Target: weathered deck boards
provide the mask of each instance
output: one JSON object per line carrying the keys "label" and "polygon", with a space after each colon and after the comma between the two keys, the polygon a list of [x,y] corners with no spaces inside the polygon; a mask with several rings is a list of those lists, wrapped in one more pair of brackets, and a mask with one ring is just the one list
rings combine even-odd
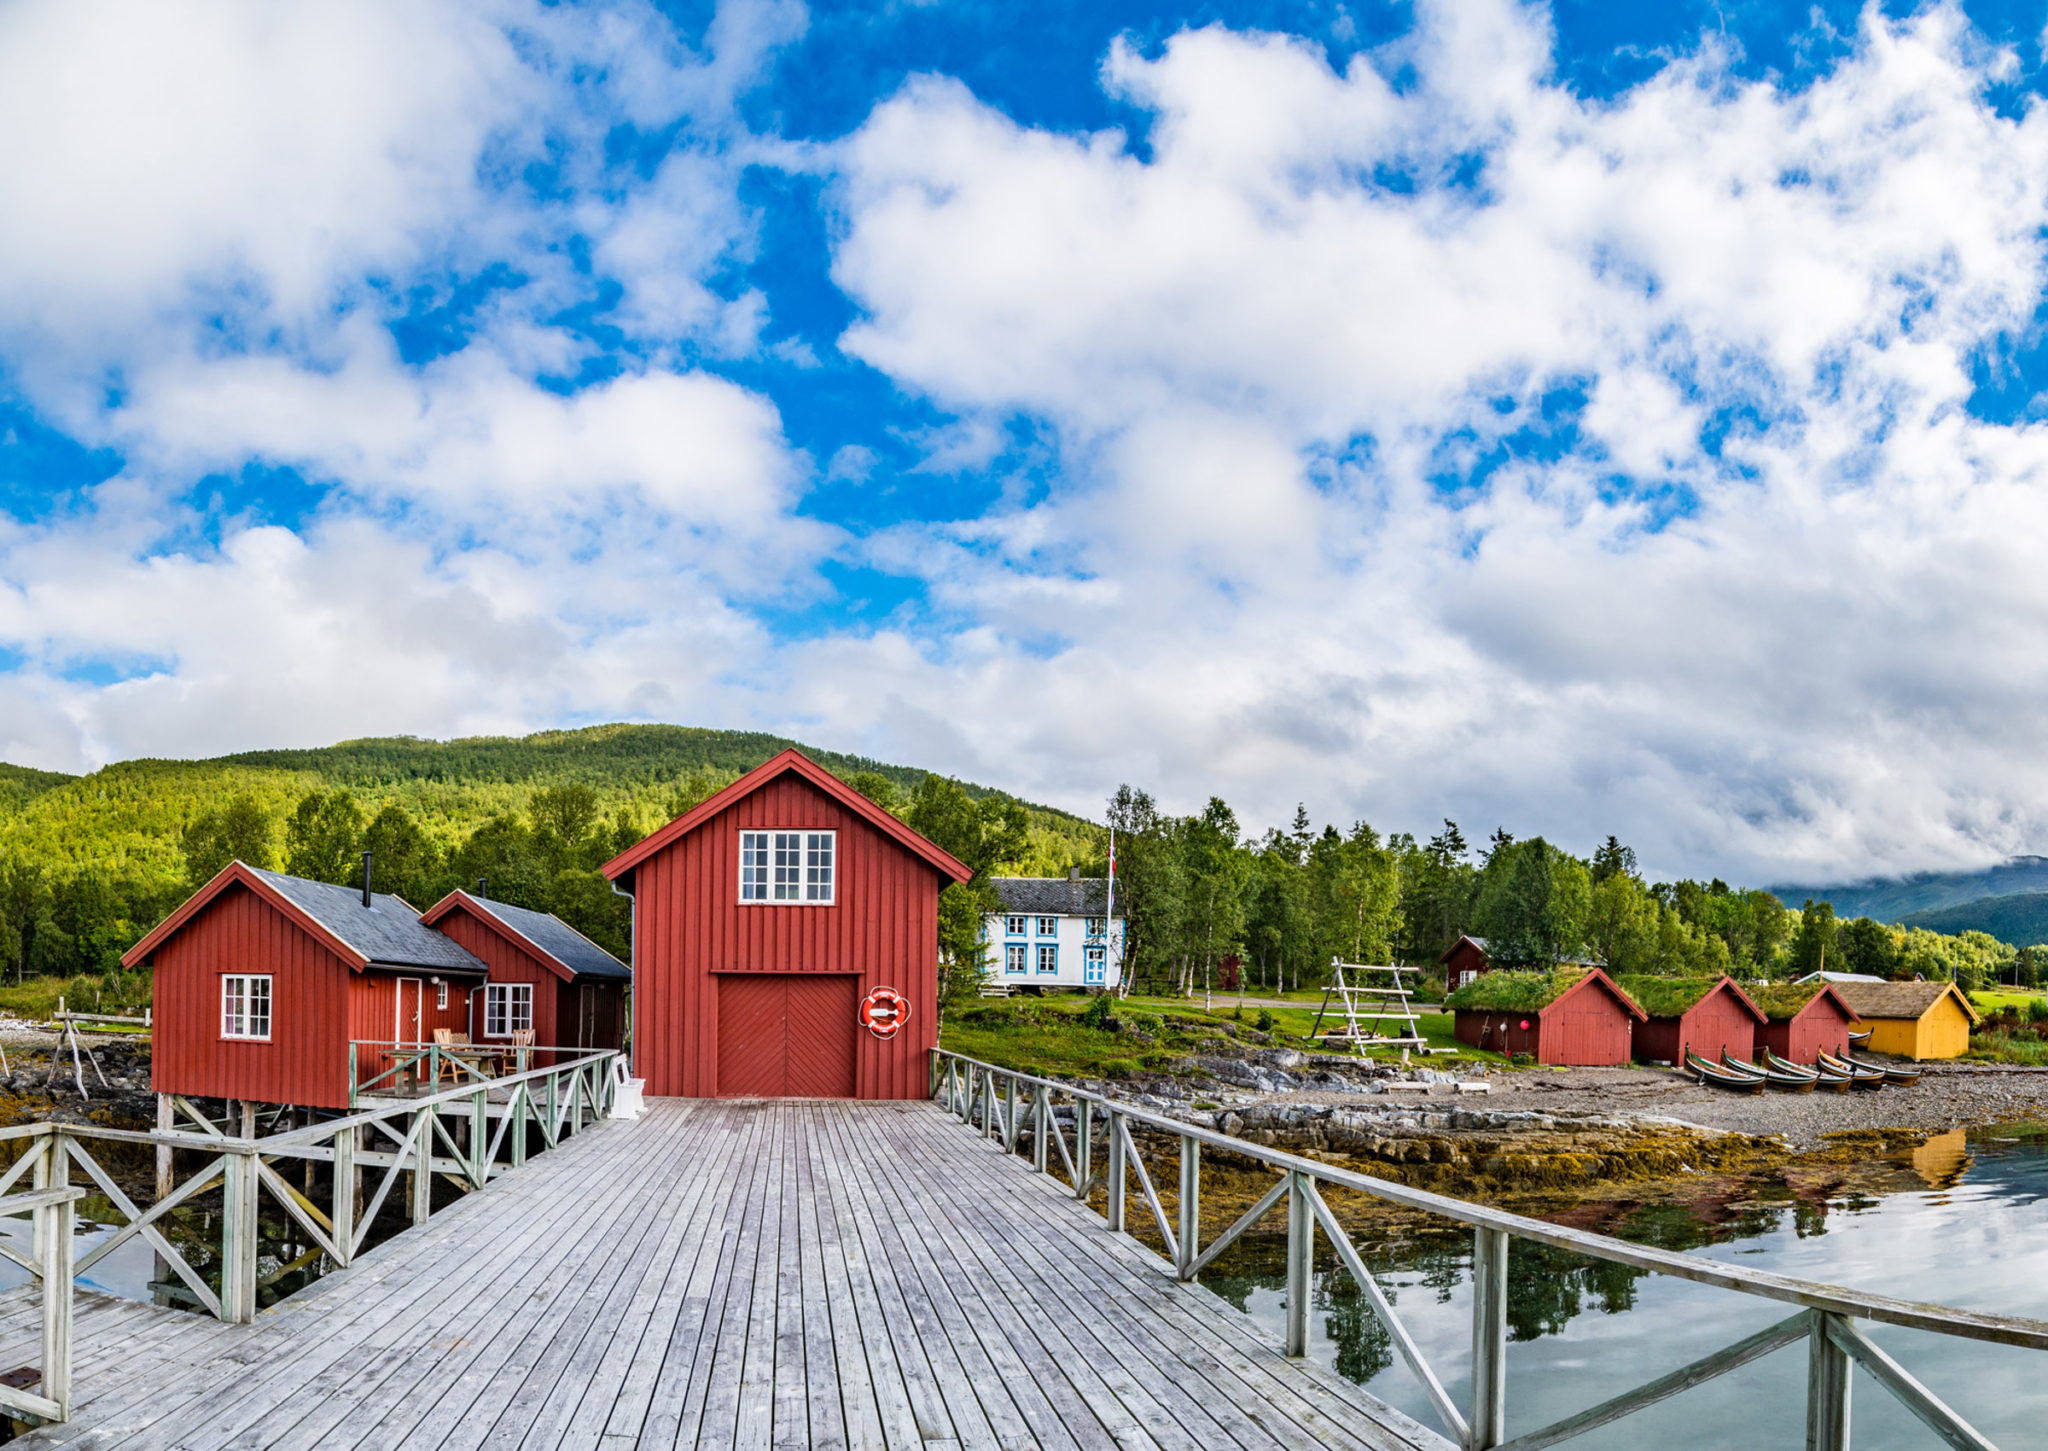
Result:
{"label": "weathered deck boards", "polygon": [[[660,1101],[637,1123],[600,1124],[242,1327],[84,1294],[79,1299],[76,1420],[18,1441],[25,1448],[464,1448],[874,1447],[1441,1448],[1447,1443],[1329,1372],[1279,1356],[1271,1338],[1206,1290],[1175,1283],[1149,1252],[1117,1235],[1026,1165],[921,1103]],[[33,1360],[36,1330],[31,1291],[0,1294],[0,1365]]]}

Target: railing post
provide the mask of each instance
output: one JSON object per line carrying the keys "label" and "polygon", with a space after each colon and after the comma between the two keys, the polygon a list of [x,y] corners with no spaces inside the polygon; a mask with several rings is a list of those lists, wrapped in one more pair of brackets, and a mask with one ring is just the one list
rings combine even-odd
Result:
{"label": "railing post", "polygon": [[1179,1261],[1176,1267],[1178,1278],[1184,1281],[1194,1279],[1192,1266],[1199,1252],[1200,1212],[1200,1142],[1184,1134],[1180,1140],[1178,1224],[1176,1237]]}
{"label": "railing post", "polygon": [[488,1178],[489,1165],[486,1161],[490,1152],[486,1090],[480,1090],[472,1096],[470,1129],[469,1176],[472,1188],[483,1189]]}
{"label": "railing post", "polygon": [[1041,1085],[1034,1090],[1033,1143],[1033,1161],[1036,1172],[1043,1174],[1048,1170],[1048,1128],[1051,1121],[1051,1110],[1048,1090]]}
{"label": "railing post", "polygon": [[512,1090],[512,1098],[507,1107],[508,1116],[512,1119],[506,1130],[510,1163],[515,1168],[525,1165],[527,1154],[527,1127],[532,1105],[531,1081],[522,1079]]}
{"label": "railing post", "polygon": [[415,1140],[413,1177],[410,1186],[410,1209],[412,1222],[416,1225],[426,1222],[431,1213],[433,1141],[436,1111],[429,1106],[414,1113]]}
{"label": "railing post", "polygon": [[1285,1302],[1285,1355],[1303,1358],[1308,1352],[1310,1303],[1314,1234],[1314,1218],[1299,1171],[1290,1171],[1288,1190],[1288,1234]]}
{"label": "railing post", "polygon": [[349,1127],[336,1133],[332,1140],[332,1187],[330,1216],[333,1227],[332,1235],[339,1265],[345,1267],[352,1262],[355,1224],[356,1186],[355,1155],[356,1129]]}
{"label": "railing post", "polygon": [[1505,1442],[1505,1361],[1507,1337],[1507,1286],[1510,1236],[1504,1230],[1476,1227],[1474,1231],[1473,1278],[1474,1301],[1473,1316],[1472,1386],[1469,1416],[1469,1451],[1484,1451]]}
{"label": "railing post", "polygon": [[[42,1349],[40,1394],[59,1405],[58,1422],[70,1420],[74,1292],[74,1201],[68,1200],[36,1210],[34,1217],[43,1241],[40,1263],[42,1274]],[[62,1144],[57,1144],[58,1157],[64,1158]]]}
{"label": "railing post", "polygon": [[1076,1105],[1076,1170],[1078,1182],[1075,1187],[1076,1196],[1085,1198],[1092,1175],[1093,1125],[1093,1105],[1091,1099],[1079,1098]]}
{"label": "railing post", "polygon": [[224,1151],[223,1212],[222,1317],[227,1323],[244,1324],[252,1322],[257,1302],[258,1217],[257,1196],[259,1180],[255,1150],[231,1150]]}
{"label": "railing post", "polygon": [[360,1079],[358,1060],[358,1044],[354,1041],[350,1041],[348,1053],[349,1060],[348,1097],[348,1108],[354,1111],[358,1102],[358,1087]]}
{"label": "railing post", "polygon": [[1107,1173],[1107,1190],[1106,1227],[1112,1232],[1122,1232],[1125,1228],[1125,1207],[1126,1173],[1123,1135],[1121,1131],[1122,1117],[1112,1109],[1109,1115]]}
{"label": "railing post", "polygon": [[1809,1364],[1806,1445],[1809,1451],[1850,1451],[1852,1363],[1849,1356],[1827,1334],[1829,1323],[1838,1317],[1815,1310],[1809,1335]]}
{"label": "railing post", "polygon": [[[38,1154],[30,1175],[32,1187],[38,1191],[52,1187],[52,1162],[60,1166],[56,1172],[68,1175],[68,1158],[63,1145],[61,1131],[53,1127],[35,1139],[32,1151]],[[45,1220],[39,1215],[31,1216],[32,1230],[32,1253],[39,1264],[45,1252]]]}

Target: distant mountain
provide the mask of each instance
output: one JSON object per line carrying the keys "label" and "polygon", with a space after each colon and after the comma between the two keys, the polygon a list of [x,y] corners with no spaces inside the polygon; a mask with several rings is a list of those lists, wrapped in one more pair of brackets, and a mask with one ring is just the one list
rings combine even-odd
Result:
{"label": "distant mountain", "polygon": [[1946,934],[1954,934],[1970,930],[1983,931],[2015,947],[2048,943],[2048,892],[2030,892],[1987,897],[1934,910],[1911,913],[1899,919],[1899,926],[1923,928]]}
{"label": "distant mountain", "polygon": [[[1894,925],[1910,915],[1977,906],[1990,899],[2048,892],[2048,857],[2022,855],[1997,866],[1973,872],[1919,874],[1905,878],[1832,886],[1777,886],[1769,889],[1795,911],[1808,899],[1831,902],[1839,919],[1866,916]],[[1933,926],[1918,921],[1909,925]]]}

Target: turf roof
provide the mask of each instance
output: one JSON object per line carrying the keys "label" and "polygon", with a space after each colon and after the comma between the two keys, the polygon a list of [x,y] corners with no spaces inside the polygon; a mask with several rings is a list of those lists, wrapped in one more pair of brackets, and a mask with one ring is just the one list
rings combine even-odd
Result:
{"label": "turf roof", "polygon": [[1539,1011],[1574,987],[1589,974],[1585,968],[1571,967],[1548,970],[1496,970],[1477,977],[1448,996],[1444,1002],[1448,1008],[1501,1011]]}
{"label": "turf roof", "polygon": [[1788,983],[1757,985],[1748,990],[1751,997],[1770,1019],[1777,1021],[1787,1021],[1797,1016],[1826,986],[1822,983]]}
{"label": "turf roof", "polygon": [[1723,979],[1719,977],[1687,978],[1670,978],[1630,973],[1615,980],[1651,1017],[1678,1017],[1688,1011],[1711,993]]}

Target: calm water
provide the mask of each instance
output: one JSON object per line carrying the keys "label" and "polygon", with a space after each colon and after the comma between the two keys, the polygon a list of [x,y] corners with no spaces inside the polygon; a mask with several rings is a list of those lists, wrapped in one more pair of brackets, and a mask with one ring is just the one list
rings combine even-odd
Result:
{"label": "calm water", "polygon": [[[1988,1134],[1943,1136],[1915,1155],[1919,1190],[1745,1209],[1719,1226],[1668,1210],[1639,1213],[1614,1229],[1619,1236],[1812,1280],[1981,1310],[2048,1318],[2048,1141]],[[1787,1317],[1795,1308],[1515,1243],[1510,1268],[1509,1435],[1525,1433],[1639,1385]],[[1804,1445],[1804,1342],[1568,1444],[1588,1448],[1798,1448]],[[1914,1375],[2004,1448],[2048,1447],[2048,1355],[1865,1324],[1863,1328]],[[1470,1336],[1470,1239],[1462,1235],[1367,1253],[1396,1309],[1456,1401],[1467,1401]],[[1312,1354],[1433,1428],[1437,1425],[1424,1395],[1340,1267],[1317,1275]],[[1857,1451],[1936,1446],[1933,1435],[1858,1371],[1851,1418]],[[1278,1345],[1283,1321],[1283,1279],[1267,1245],[1203,1281],[1269,1327]]]}

